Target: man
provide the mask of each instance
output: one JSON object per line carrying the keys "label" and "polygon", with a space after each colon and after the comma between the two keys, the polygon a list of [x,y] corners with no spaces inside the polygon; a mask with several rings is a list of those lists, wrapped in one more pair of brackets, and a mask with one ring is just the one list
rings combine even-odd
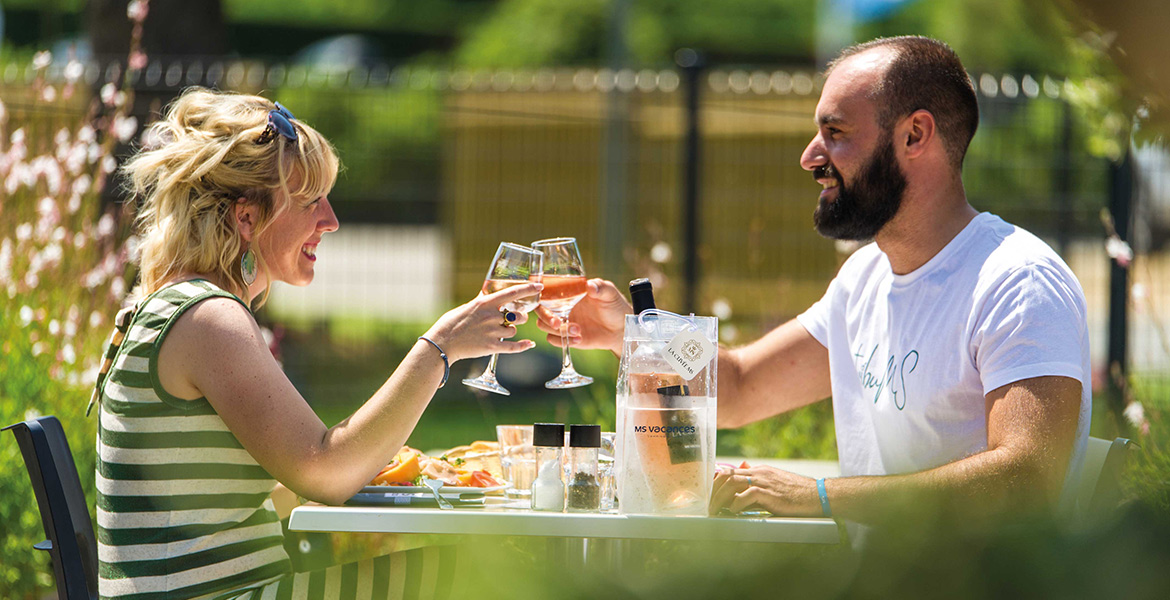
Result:
{"label": "man", "polygon": [[[959,59],[946,44],[918,36],[875,40],[846,50],[830,66],[815,117],[819,129],[800,159],[823,187],[813,219],[820,234],[837,239],[874,240],[847,260],[819,303],[746,347],[720,350],[719,425],[733,428],[832,396],[842,477],[821,482],[762,465],[721,472],[715,479],[711,508],[738,511],[754,505],[782,515],[815,516],[827,514],[858,522],[877,522],[910,502],[932,501],[993,514],[1015,507],[1049,508],[1055,504],[1082,459],[1089,424],[1090,378],[1085,302],[1078,282],[1060,258],[1038,238],[968,204],[961,179],[961,163],[979,120],[975,93]],[[621,351],[623,317],[631,308],[612,283],[592,279],[586,299],[574,309],[571,345]],[[560,345],[556,319],[543,313],[540,326]]]}

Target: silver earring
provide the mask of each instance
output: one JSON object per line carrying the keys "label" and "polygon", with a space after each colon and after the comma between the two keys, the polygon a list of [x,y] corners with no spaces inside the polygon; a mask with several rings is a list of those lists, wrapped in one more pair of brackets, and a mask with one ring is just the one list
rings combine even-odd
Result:
{"label": "silver earring", "polygon": [[250,247],[242,256],[240,262],[241,272],[244,282],[247,286],[251,286],[256,279],[257,273],[256,255]]}

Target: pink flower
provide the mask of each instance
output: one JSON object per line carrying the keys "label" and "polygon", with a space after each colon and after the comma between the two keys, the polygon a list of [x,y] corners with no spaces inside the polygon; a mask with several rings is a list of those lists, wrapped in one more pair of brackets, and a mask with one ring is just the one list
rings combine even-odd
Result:
{"label": "pink flower", "polygon": [[148,60],[146,54],[140,51],[134,51],[130,56],[128,62],[128,68],[132,70],[140,70],[146,67]]}
{"label": "pink flower", "polygon": [[1107,238],[1106,245],[1107,254],[1121,267],[1127,268],[1132,261],[1134,256],[1132,249],[1128,243],[1122,240],[1115,233]]}
{"label": "pink flower", "polygon": [[138,23],[142,23],[147,16],[149,10],[148,1],[146,0],[132,0],[127,7],[127,17],[132,21]]}

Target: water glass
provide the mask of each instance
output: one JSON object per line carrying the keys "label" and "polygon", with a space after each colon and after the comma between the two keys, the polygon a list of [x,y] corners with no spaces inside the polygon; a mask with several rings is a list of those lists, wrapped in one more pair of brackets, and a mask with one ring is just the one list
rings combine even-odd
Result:
{"label": "water glass", "polygon": [[505,493],[507,497],[513,499],[526,499],[530,497],[532,484],[536,474],[536,464],[532,425],[498,425],[497,430],[497,438],[500,445],[501,469],[504,478],[509,483]]}

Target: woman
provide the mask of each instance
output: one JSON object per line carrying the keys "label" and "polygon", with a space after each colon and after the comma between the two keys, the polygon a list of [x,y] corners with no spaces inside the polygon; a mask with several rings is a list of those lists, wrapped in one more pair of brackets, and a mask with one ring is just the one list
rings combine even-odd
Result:
{"label": "woman", "polygon": [[282,107],[260,97],[192,89],[181,95],[151,132],[157,146],[140,151],[125,167],[133,193],[141,202],[137,224],[141,238],[139,304],[118,316],[125,339],[110,348],[111,368],[99,381],[100,416],[97,471],[100,593],[103,598],[227,598],[326,597],[347,590],[373,589],[374,597],[427,594],[450,583],[421,580],[418,551],[293,576],[270,495],[278,481],[303,498],[340,505],[374,477],[402,446],[437,388],[446,380],[449,362],[496,352],[515,353],[533,347],[533,341],[501,341],[515,334],[515,327],[501,319],[501,305],[539,289],[534,283],[479,297],[443,315],[418,341],[382,387],[348,419],[328,429],[279,369],[263,339],[249,307],[263,303],[274,281],[303,286],[312,282],[318,244],[339,226],[327,196],[336,179],[338,160],[329,142]]}

